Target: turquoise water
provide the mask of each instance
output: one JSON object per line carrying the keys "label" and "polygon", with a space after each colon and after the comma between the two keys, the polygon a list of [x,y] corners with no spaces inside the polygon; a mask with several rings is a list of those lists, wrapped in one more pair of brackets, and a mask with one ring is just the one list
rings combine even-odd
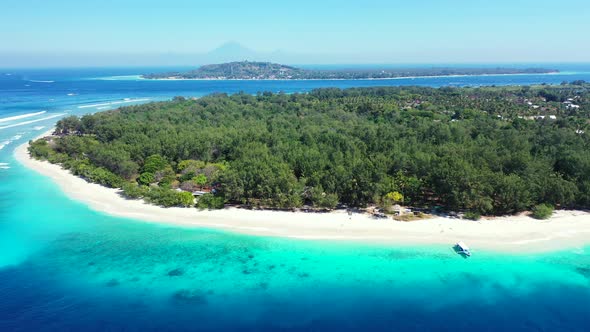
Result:
{"label": "turquoise water", "polygon": [[[93,111],[106,106],[78,107],[111,102],[123,102],[147,98],[157,100],[176,95],[199,95],[214,91],[234,92],[238,87],[248,92],[268,88],[301,91],[317,86],[318,82],[154,82],[92,80],[87,78],[136,74],[135,70],[113,70],[102,72],[88,70],[77,72],[38,72],[16,73],[0,80],[0,127],[18,124],[0,131],[0,158],[0,331],[46,331],[225,330],[258,331],[268,330],[307,331],[385,330],[490,331],[587,331],[590,327],[590,248],[580,248],[549,254],[501,254],[477,250],[471,259],[462,259],[446,246],[419,247],[388,247],[359,243],[290,240],[277,238],[245,236],[212,230],[177,228],[106,216],[64,196],[51,181],[20,166],[12,156],[12,149],[52,125],[56,118],[25,124],[21,123],[67,112],[77,114]],[[474,78],[467,84],[502,84],[506,78]],[[463,84],[450,78],[420,81],[425,85]],[[42,111],[46,113],[16,120],[1,121],[9,117]],[[531,81],[545,79],[537,74],[520,79]],[[590,80],[589,74],[567,74],[577,78]],[[344,86],[369,83],[330,82]],[[55,81],[51,83],[35,83],[27,80]],[[550,76],[557,83],[565,78]]]}

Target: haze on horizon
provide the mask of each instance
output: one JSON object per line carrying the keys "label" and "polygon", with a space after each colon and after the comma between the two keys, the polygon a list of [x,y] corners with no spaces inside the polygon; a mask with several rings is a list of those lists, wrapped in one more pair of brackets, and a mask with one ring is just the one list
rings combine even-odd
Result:
{"label": "haze on horizon", "polygon": [[493,2],[457,0],[441,1],[432,0],[402,1],[369,0],[354,4],[331,0],[319,2],[307,0],[285,3],[261,0],[248,1],[226,0],[204,3],[186,0],[170,0],[165,2],[152,0],[95,1],[90,3],[70,0],[39,1],[31,0],[6,0],[0,7],[0,67],[129,66],[184,66],[236,60],[260,60],[294,64],[315,64],[510,63],[590,62],[590,19],[590,2],[582,0],[498,0]]}

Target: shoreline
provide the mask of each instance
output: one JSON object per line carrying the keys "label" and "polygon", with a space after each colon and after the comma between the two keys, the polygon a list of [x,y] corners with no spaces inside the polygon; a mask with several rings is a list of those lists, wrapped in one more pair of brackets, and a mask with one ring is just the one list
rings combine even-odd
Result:
{"label": "shoreline", "polygon": [[[356,213],[351,216],[341,210],[326,213],[292,212],[265,210],[249,210],[232,207],[219,210],[199,210],[195,208],[164,208],[146,203],[141,200],[129,200],[119,195],[119,189],[107,188],[97,184],[89,183],[57,165],[31,158],[27,152],[28,142],[17,147],[14,151],[14,158],[22,165],[52,180],[70,198],[83,203],[92,209],[108,215],[178,227],[195,227],[215,229],[257,236],[268,236],[312,240],[348,241],[397,245],[445,245],[450,247],[459,241],[465,241],[476,253],[478,249],[512,253],[540,253],[584,247],[590,245],[590,212],[559,210],[548,220],[540,221],[523,215],[488,218],[477,221],[453,219],[442,217],[406,222],[391,220],[376,219],[365,213]],[[34,139],[51,134],[51,130]]]}
{"label": "shoreline", "polygon": [[538,75],[554,75],[561,74],[561,72],[557,72],[531,73],[483,74],[476,74],[470,75],[466,74],[446,75],[435,75],[413,76],[405,76],[382,78],[355,78],[347,79],[343,78],[307,79],[253,79],[221,78],[164,78],[145,78],[144,75],[131,75],[128,77],[137,76],[136,80],[157,81],[378,81],[397,80],[410,79],[433,78],[479,77],[500,76],[515,76]]}

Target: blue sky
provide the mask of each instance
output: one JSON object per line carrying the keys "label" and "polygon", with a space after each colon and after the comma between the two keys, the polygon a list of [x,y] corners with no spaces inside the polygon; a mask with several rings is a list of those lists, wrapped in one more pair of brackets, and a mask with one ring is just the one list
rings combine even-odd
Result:
{"label": "blue sky", "polygon": [[76,64],[102,60],[114,64],[124,64],[134,57],[140,62],[168,62],[175,58],[171,54],[192,54],[205,53],[231,40],[262,53],[279,50],[295,63],[446,63],[481,62],[590,62],[590,0],[496,0],[492,1],[466,0],[393,0],[335,1],[331,0],[267,1],[221,0],[211,1],[163,0],[104,0],[100,1],[44,0],[2,0],[0,7],[0,58],[4,63],[35,61],[37,56],[47,55]]}

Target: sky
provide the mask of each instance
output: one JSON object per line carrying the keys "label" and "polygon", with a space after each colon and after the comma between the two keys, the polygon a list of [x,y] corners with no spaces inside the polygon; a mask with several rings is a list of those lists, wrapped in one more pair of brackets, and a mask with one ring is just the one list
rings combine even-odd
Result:
{"label": "sky", "polygon": [[290,63],[441,63],[590,62],[590,0],[503,0],[486,1],[474,0],[365,0],[361,1],[307,0],[290,1],[238,0],[117,0],[85,1],[75,0],[0,0],[0,67],[38,65],[189,65],[212,59],[202,56],[229,42],[238,43],[261,57],[282,59]]}

